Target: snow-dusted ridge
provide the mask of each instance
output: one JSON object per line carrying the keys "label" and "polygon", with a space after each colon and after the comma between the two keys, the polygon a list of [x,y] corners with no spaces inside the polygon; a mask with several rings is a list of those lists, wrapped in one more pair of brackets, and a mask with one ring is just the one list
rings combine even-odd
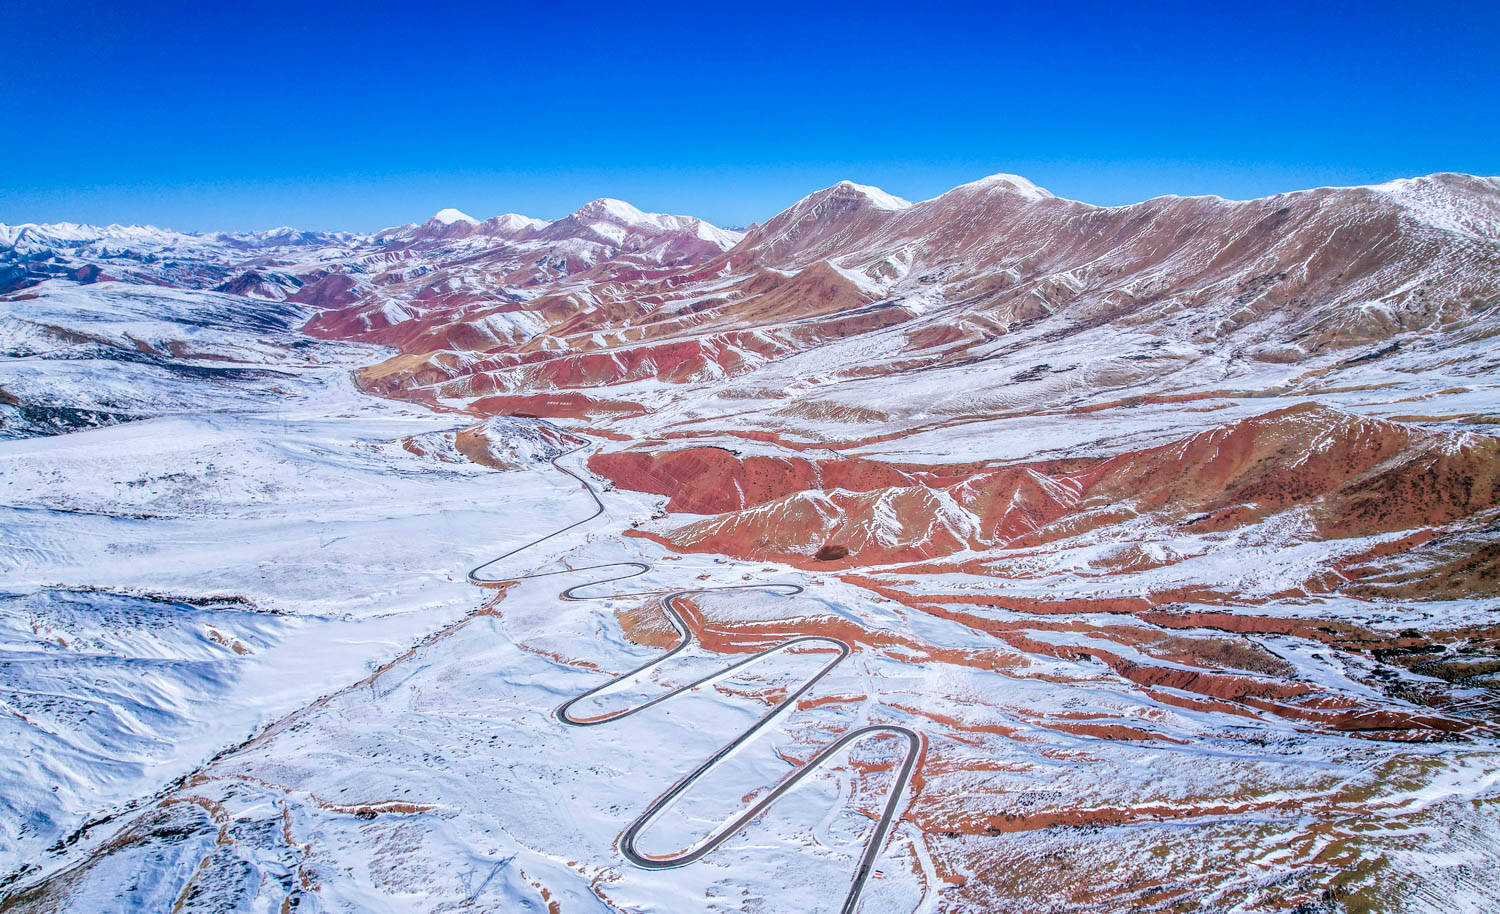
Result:
{"label": "snow-dusted ridge", "polygon": [[911,202],[873,186],[860,184],[846,179],[835,184],[833,188],[852,190],[865,197],[875,207],[881,209],[895,211],[903,210],[912,206]]}
{"label": "snow-dusted ridge", "polygon": [[1008,191],[1033,200],[1053,199],[1055,195],[1022,176],[1005,173],[997,173],[958,186],[932,199],[938,199],[949,194],[959,194],[977,191],[990,191],[999,190]]}
{"label": "snow-dusted ridge", "polygon": [[144,249],[179,247],[189,249],[205,249],[236,242],[269,246],[286,245],[311,245],[362,241],[370,236],[362,233],[341,231],[306,231],[284,226],[260,231],[181,232],[149,225],[98,225],[62,222],[58,223],[38,223],[0,224],[0,247],[20,248],[26,245],[37,247],[57,246],[74,247],[96,243],[117,244]]}

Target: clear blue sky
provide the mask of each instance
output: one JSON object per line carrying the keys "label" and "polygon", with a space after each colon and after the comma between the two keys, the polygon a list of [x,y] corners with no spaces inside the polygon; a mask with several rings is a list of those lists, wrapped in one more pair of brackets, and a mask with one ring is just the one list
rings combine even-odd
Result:
{"label": "clear blue sky", "polygon": [[918,200],[995,171],[1017,172],[1064,196],[1116,204],[1171,192],[1246,197],[1323,184],[1367,183],[1439,170],[1500,173],[1500,4],[1494,3],[999,3],[779,3],[526,2],[142,3],[8,0],[0,58],[0,221],[146,222],[187,230],[275,226],[364,229],[418,220],[447,205],[484,217],[509,210],[552,219],[597,196],[617,196],[649,210],[691,213],[728,226],[763,220],[808,192],[846,177]]}

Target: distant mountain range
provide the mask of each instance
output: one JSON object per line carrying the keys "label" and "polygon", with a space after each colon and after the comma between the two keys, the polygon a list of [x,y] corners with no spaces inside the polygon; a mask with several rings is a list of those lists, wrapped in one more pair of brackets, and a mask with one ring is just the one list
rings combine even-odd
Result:
{"label": "distant mountain range", "polygon": [[[764,819],[721,859],[663,872],[625,867],[619,839],[639,782],[665,787],[695,762],[667,753],[733,721],[724,702],[794,708],[724,762],[723,807],[684,801],[663,852],[756,798],[839,734],[870,724],[909,726],[923,746],[903,815],[869,890],[888,910],[1441,910],[1494,906],[1500,630],[1500,179],[1441,174],[1368,187],[1322,188],[1245,201],[1175,196],[1108,208],[1060,198],[1015,175],[994,175],[917,203],[848,181],[817,191],[743,233],[602,198],[552,222],[511,214],[480,220],[456,210],[371,234],[297,232],[183,234],[142,227],[0,226],[0,432],[10,456],[8,541],[33,582],[170,579],[182,553],[199,554],[214,593],[278,593],[301,612],[300,579],[383,621],[390,593],[420,586],[408,609],[435,620],[425,587],[463,588],[463,568],[498,553],[536,580],[506,581],[474,614],[202,769],[115,837],[81,840],[68,870],[16,871],[16,910],[96,909],[122,892],[150,891],[186,910],[399,898],[466,909],[503,868],[528,905],[590,906],[796,910],[837,903],[784,880],[803,863],[837,861],[879,811],[893,756],[848,756],[777,831]],[[30,852],[65,835],[117,776],[86,736],[114,718],[58,700],[124,668],[70,622],[91,592],[27,595],[11,616],[21,690],[11,725],[39,746],[82,731],[82,749],[25,752],[25,765],[75,764],[74,794],[43,766],[11,779],[43,824],[10,845]],[[547,709],[630,668],[628,688],[598,693],[603,705],[697,682],[611,735],[574,737]],[[842,645],[850,660],[799,699],[783,675],[815,643]],[[764,686],[648,662],[737,655],[736,672],[774,645]],[[182,647],[128,637],[162,667],[149,688],[199,669]],[[237,658],[262,651],[250,616],[208,631]],[[210,508],[262,531],[227,571],[221,521]],[[321,629],[302,628],[276,662],[322,648]],[[648,597],[660,588],[724,587],[676,594],[671,622]],[[180,626],[130,603],[142,630]],[[90,666],[51,666],[68,649]]]}
{"label": "distant mountain range", "polygon": [[[1160,326],[1176,338],[1245,340],[1238,350],[1250,358],[1295,362],[1311,352],[1369,344],[1406,330],[1450,327],[1500,295],[1500,188],[1495,179],[1448,174],[1367,187],[1318,189],[1241,202],[1209,197],[1163,197],[1128,206],[1100,207],[1058,198],[1017,176],[995,175],[917,204],[847,181],[817,192],[742,234],[694,218],[644,213],[621,201],[601,198],[552,223],[508,213],[481,221],[449,208],[428,220],[371,234],[307,232],[282,227],[264,232],[189,234],[138,226],[0,225],[0,289],[12,291],[51,276],[208,288],[336,308],[313,324],[319,331],[400,345],[451,382],[474,373],[438,367],[442,351],[507,351],[516,347],[559,353],[618,351],[623,363],[685,358],[702,362],[679,370],[685,376],[719,377],[762,359],[817,347],[830,339],[901,325],[903,362],[944,363],[1028,323],[1057,318],[1072,326],[1103,321]],[[788,327],[861,304],[873,306],[853,325]],[[480,385],[520,389],[505,373],[490,372]],[[627,379],[589,376],[589,384]]]}

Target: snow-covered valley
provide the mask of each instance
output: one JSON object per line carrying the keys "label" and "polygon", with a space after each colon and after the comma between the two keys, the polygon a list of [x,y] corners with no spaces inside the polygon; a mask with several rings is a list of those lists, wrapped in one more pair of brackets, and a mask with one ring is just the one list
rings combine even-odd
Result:
{"label": "snow-covered valley", "polygon": [[844,181],[741,233],[600,199],[557,221],[456,212],[370,235],[277,232],[191,236],[122,227],[30,226],[1,231],[0,356],[0,871],[3,911],[1179,911],[1488,911],[1500,898],[1500,740],[1497,736],[1500,298],[1500,182],[1458,174],[1241,201],[1166,197],[1127,207],[1089,207],[1001,174],[917,203]]}
{"label": "snow-covered valley", "polygon": [[[168,367],[99,358],[100,345],[81,355],[69,347],[8,359],[0,368],[0,386],[75,402],[102,392],[140,418],[70,434],[0,441],[3,506],[5,743],[3,869],[15,872],[88,821],[154,792],[282,715],[366,675],[431,632],[473,611],[477,595],[461,574],[465,562],[506,541],[507,525],[544,523],[568,505],[570,491],[546,473],[499,473],[468,462],[417,456],[401,445],[403,438],[455,429],[455,418],[372,398],[353,389],[349,372],[374,355],[368,347],[311,342],[289,329],[235,321],[245,302],[212,294],[176,295],[101,284],[11,305],[10,325],[40,320],[91,335],[187,341],[205,356],[172,360]],[[197,324],[207,315],[228,316],[205,327]]]}

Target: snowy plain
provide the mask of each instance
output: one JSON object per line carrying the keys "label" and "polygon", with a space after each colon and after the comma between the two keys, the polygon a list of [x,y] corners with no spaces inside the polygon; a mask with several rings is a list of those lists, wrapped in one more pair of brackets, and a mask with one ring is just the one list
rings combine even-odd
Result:
{"label": "snowy plain", "polygon": [[[367,674],[433,630],[473,610],[477,597],[462,572],[505,534],[492,506],[503,501],[512,524],[547,524],[572,493],[549,473],[508,474],[420,457],[399,446],[402,438],[454,428],[461,420],[368,397],[355,389],[348,373],[377,354],[371,347],[309,342],[291,330],[235,319],[245,300],[203,293],[155,293],[108,285],[50,290],[39,299],[6,303],[10,324],[65,328],[109,339],[186,340],[224,364],[276,372],[231,380],[182,379],[182,372],[99,356],[107,347],[61,347],[13,356],[0,365],[0,386],[73,400],[76,385],[114,389],[113,402],[147,417],[59,436],[0,441],[0,536],[3,540],[3,740],[0,785],[7,814],[0,823],[0,869],[10,871],[92,818],[160,787],[285,713]],[[211,327],[196,325],[212,310]]]}

